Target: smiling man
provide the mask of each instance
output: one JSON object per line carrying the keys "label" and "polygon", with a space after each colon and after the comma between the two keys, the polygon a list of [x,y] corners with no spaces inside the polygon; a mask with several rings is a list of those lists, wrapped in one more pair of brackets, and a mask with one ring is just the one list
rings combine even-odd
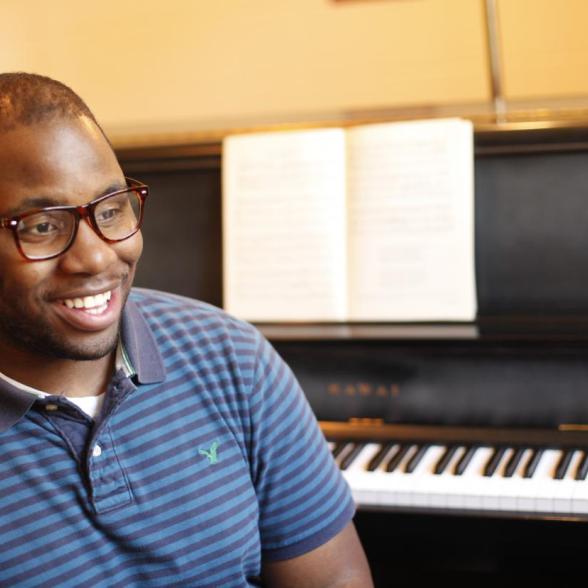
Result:
{"label": "smiling man", "polygon": [[0,75],[0,586],[197,587],[245,586],[370,587],[370,574],[352,523],[353,504],[302,393],[289,370],[255,329],[208,305],[172,295],[131,288],[142,245],[140,226],[148,199],[148,186],[125,177],[104,134],[84,102],[66,86],[42,76],[21,73]]}

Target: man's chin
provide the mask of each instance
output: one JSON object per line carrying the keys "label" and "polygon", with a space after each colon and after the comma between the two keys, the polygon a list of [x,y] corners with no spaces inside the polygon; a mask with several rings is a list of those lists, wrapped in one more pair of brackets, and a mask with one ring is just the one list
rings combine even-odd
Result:
{"label": "man's chin", "polygon": [[40,354],[57,359],[62,359],[76,361],[92,361],[99,360],[113,353],[117,347],[119,336],[119,326],[118,324],[102,333],[85,334],[84,336],[75,338],[67,337],[56,337],[54,333],[45,333],[45,336],[37,339],[33,345],[38,354]]}
{"label": "man's chin", "polygon": [[46,347],[38,350],[43,354],[58,359],[62,359],[76,361],[92,361],[99,360],[113,353],[116,349],[118,342],[118,338],[115,338],[114,341],[108,343],[108,345],[84,346],[75,347],[73,346],[58,346]]}
{"label": "man's chin", "polygon": [[107,331],[99,334],[88,334],[74,339],[70,337],[60,337],[52,328],[39,328],[33,332],[25,325],[14,323],[2,327],[10,326],[10,338],[4,337],[9,346],[19,349],[27,354],[52,359],[78,361],[94,361],[102,359],[115,351],[118,343],[118,324]]}

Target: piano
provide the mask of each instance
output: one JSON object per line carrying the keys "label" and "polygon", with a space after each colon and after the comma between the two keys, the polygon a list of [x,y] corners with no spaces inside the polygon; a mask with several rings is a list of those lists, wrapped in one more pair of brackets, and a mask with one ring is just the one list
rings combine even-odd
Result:
{"label": "piano", "polygon": [[[501,578],[514,575],[559,578],[584,573],[584,538],[588,532],[588,116],[515,122],[498,125],[475,120],[475,237],[478,316],[474,323],[354,324],[262,324],[258,326],[292,368],[303,386],[335,458],[359,506],[355,522],[371,564],[377,586],[390,586],[400,579],[439,574]],[[136,283],[204,299],[218,305],[222,303],[221,264],[220,141],[197,142],[191,144],[117,149],[125,172],[153,186],[145,227],[145,252]],[[174,229],[163,233],[161,223],[167,222]],[[169,212],[184,209],[181,218]]]}

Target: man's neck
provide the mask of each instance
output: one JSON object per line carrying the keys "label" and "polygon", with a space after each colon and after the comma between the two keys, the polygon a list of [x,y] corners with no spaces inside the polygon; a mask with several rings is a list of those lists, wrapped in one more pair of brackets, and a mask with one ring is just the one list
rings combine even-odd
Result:
{"label": "man's neck", "polygon": [[109,355],[98,360],[80,361],[41,357],[33,359],[27,354],[9,353],[10,361],[6,361],[7,356],[2,353],[0,348],[0,372],[18,382],[47,393],[58,395],[66,395],[72,397],[94,396],[102,393],[107,389],[114,370],[116,352],[114,351]]}

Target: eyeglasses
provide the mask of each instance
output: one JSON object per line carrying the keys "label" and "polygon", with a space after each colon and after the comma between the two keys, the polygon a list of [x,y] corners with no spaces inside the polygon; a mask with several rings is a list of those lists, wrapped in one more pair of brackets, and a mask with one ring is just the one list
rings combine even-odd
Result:
{"label": "eyeglasses", "polygon": [[145,199],[148,195],[148,186],[130,178],[125,178],[128,187],[102,196],[82,206],[56,206],[31,210],[11,218],[0,218],[0,228],[11,229],[18,249],[22,256],[31,261],[49,260],[66,252],[75,240],[80,219],[84,218],[101,239],[108,243],[115,243],[127,239],[138,232],[142,223]]}

